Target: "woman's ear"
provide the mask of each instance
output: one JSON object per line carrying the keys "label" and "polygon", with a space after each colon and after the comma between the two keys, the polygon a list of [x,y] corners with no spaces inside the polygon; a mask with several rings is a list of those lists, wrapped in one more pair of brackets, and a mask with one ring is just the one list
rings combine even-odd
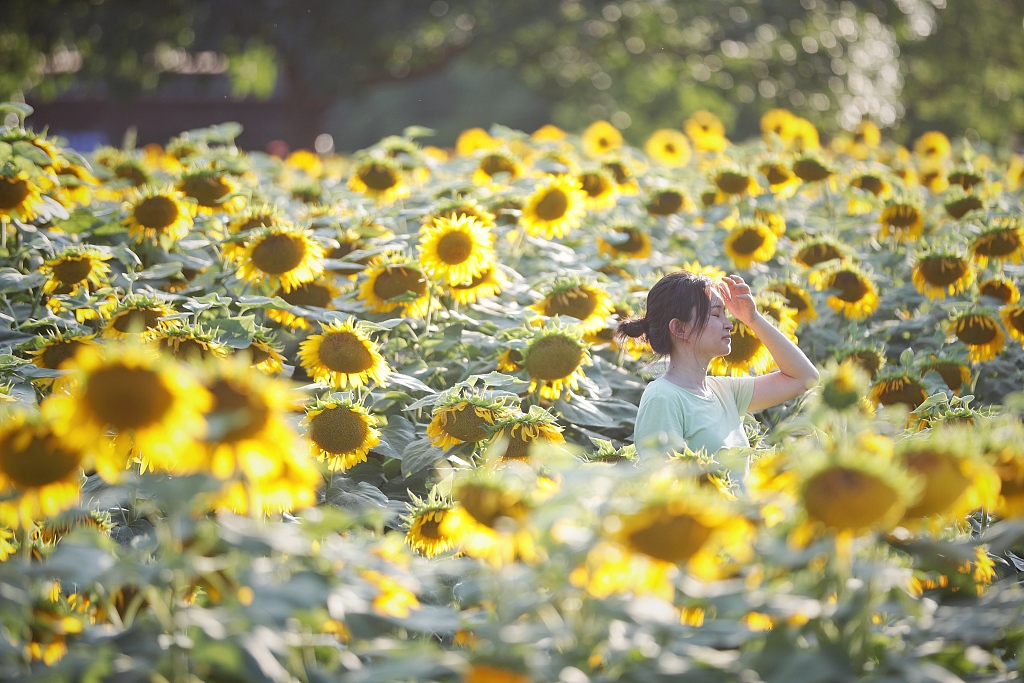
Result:
{"label": "woman's ear", "polygon": [[688,332],[685,323],[676,317],[669,321],[669,330],[672,335],[685,341],[688,341]]}

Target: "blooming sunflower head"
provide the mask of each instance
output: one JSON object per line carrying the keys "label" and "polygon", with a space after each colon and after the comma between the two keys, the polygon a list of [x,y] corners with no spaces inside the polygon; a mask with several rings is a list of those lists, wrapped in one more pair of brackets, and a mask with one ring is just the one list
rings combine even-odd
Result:
{"label": "blooming sunflower head", "polygon": [[1007,305],[1003,306],[1000,310],[1000,317],[1009,335],[1020,343],[1024,344],[1024,307],[1019,304]]}
{"label": "blooming sunflower head", "polygon": [[316,279],[323,271],[324,248],[309,231],[289,226],[269,226],[257,230],[245,241],[245,245],[237,256],[239,264],[237,275],[240,280],[256,284],[266,283],[289,291],[299,285]]}
{"label": "blooming sunflower head", "polygon": [[774,135],[784,143],[788,141],[791,137],[791,132],[794,126],[796,117],[792,112],[787,109],[781,108],[776,108],[768,111],[763,114],[760,119],[760,129],[766,141],[771,142]]}
{"label": "blooming sunflower head", "polygon": [[724,150],[728,145],[728,141],[725,136],[725,127],[722,121],[712,112],[705,110],[697,110],[684,123],[683,128],[685,133],[692,143],[694,148],[699,151],[719,152]]}
{"label": "blooming sunflower head", "polygon": [[904,197],[900,197],[886,203],[878,219],[878,223],[880,227],[879,235],[884,238],[893,237],[897,242],[915,240],[923,234],[925,225],[922,208],[916,201]]}
{"label": "blooming sunflower head", "polygon": [[870,317],[878,307],[880,301],[877,289],[869,273],[859,266],[851,263],[839,263],[833,266],[824,268],[821,273],[821,278],[818,282],[818,288],[832,292],[826,301],[834,311],[849,319],[859,321]]}
{"label": "blooming sunflower head", "polygon": [[424,227],[441,218],[454,219],[461,215],[473,217],[486,227],[491,228],[495,225],[496,218],[494,214],[482,206],[474,199],[467,197],[443,199],[432,212],[424,223]]}
{"label": "blooming sunflower head", "polygon": [[[85,346],[97,344],[95,333],[85,333],[69,330],[56,332],[45,336],[39,336],[32,340],[30,348],[25,349],[37,367],[48,370],[61,370],[66,368],[68,363],[80,349]],[[43,388],[63,386],[64,382],[52,377],[40,377],[32,382]]]}
{"label": "blooming sunflower head", "polygon": [[386,156],[366,158],[357,162],[348,181],[348,187],[352,190],[374,200],[377,204],[386,205],[393,204],[396,200],[409,196],[410,192],[400,165],[394,160]]}
{"label": "blooming sunflower head", "polygon": [[970,366],[963,357],[962,353],[957,353],[944,350],[936,354],[931,354],[918,365],[923,376],[932,371],[940,377],[942,382],[954,395],[959,396],[965,389],[970,387],[972,383],[972,371]]}
{"label": "blooming sunflower head", "polygon": [[849,410],[860,405],[867,393],[869,378],[868,374],[851,358],[847,358],[841,363],[831,362],[826,369],[821,382],[821,403],[831,409],[840,412]]}
{"label": "blooming sunflower head", "polygon": [[634,195],[638,193],[639,186],[635,176],[636,172],[635,163],[626,157],[618,156],[612,156],[601,161],[601,168],[611,174],[614,179],[620,193],[626,195]]}
{"label": "blooming sunflower head", "polygon": [[283,371],[284,357],[271,332],[268,328],[257,326],[249,345],[235,350],[234,354],[244,358],[248,364],[266,374],[276,374]]}
{"label": "blooming sunflower head", "polygon": [[487,226],[474,217],[461,213],[453,218],[442,217],[435,218],[429,225],[422,227],[418,247],[420,254],[420,263],[424,271],[433,278],[451,286],[469,283],[494,265],[493,235]]}
{"label": "blooming sunflower head", "polygon": [[610,208],[615,206],[619,192],[618,185],[610,171],[602,168],[585,170],[578,174],[577,178],[586,197],[585,203],[588,210],[601,210]]}
{"label": "blooming sunflower head", "polygon": [[563,428],[558,424],[555,415],[537,405],[531,407],[528,413],[514,411],[496,420],[492,429],[492,436],[488,443],[488,453],[497,451],[495,455],[502,460],[526,460],[533,454],[536,448],[564,443]]}
{"label": "blooming sunflower head", "polygon": [[366,460],[368,452],[380,442],[380,434],[375,417],[368,412],[364,406],[344,397],[331,396],[318,399],[308,408],[303,422],[306,427],[312,454],[320,460],[325,461],[331,471],[345,471],[357,464]]}
{"label": "blooming sunflower head", "polygon": [[402,255],[388,255],[373,260],[364,273],[365,279],[358,289],[358,299],[374,313],[389,313],[399,308],[402,317],[418,318],[426,315],[435,302],[431,282],[417,263]]}
{"label": "blooming sunflower head", "polygon": [[901,367],[881,371],[875,376],[868,396],[876,406],[886,406],[903,405],[912,411],[917,409],[927,398],[927,393],[916,371]]}
{"label": "blooming sunflower head", "polygon": [[730,231],[723,242],[723,250],[730,256],[737,268],[749,268],[752,263],[765,263],[774,256],[777,242],[777,235],[766,223],[756,218],[740,219]]}
{"label": "blooming sunflower head", "polygon": [[730,352],[726,355],[712,359],[708,367],[709,374],[734,376],[755,375],[766,374],[773,366],[772,354],[750,327],[739,321],[734,321],[731,333],[731,343]]}
{"label": "blooming sunflower head", "polygon": [[814,320],[818,318],[813,299],[808,291],[796,283],[783,280],[774,280],[765,286],[763,290],[776,293],[784,297],[786,307],[793,310],[797,323]]}
{"label": "blooming sunflower head", "polygon": [[971,241],[970,250],[972,257],[979,266],[984,267],[988,264],[989,260],[1019,263],[1024,257],[1024,226],[1017,218],[1011,217],[998,219],[984,229]]}
{"label": "blooming sunflower head", "polygon": [[193,217],[195,213],[195,205],[189,201],[184,193],[170,186],[160,187],[148,185],[130,191],[123,205],[124,223],[129,229],[129,236],[138,241],[145,239],[155,240],[164,235],[174,242],[187,236],[193,225]]}
{"label": "blooming sunflower head", "polygon": [[598,252],[604,255],[629,259],[645,259],[651,255],[651,238],[647,232],[635,224],[623,223],[611,226],[610,231],[598,239]]}
{"label": "blooming sunflower head", "polygon": [[973,363],[979,363],[990,360],[1003,351],[1006,343],[1006,336],[999,319],[991,310],[982,308],[975,308],[953,314],[947,324],[947,329],[950,337],[958,340],[967,348],[969,360]]}
{"label": "blooming sunflower head", "polygon": [[459,304],[471,304],[480,300],[496,296],[508,285],[508,280],[499,266],[495,262],[481,273],[468,282],[451,286],[447,290],[452,299]]}
{"label": "blooming sunflower head", "polygon": [[649,195],[645,205],[648,213],[654,216],[668,216],[679,213],[688,213],[694,211],[696,207],[693,202],[682,189],[673,187],[655,189]]}
{"label": "blooming sunflower head", "polygon": [[789,163],[779,156],[772,155],[758,162],[757,169],[766,182],[769,189],[776,198],[783,199],[790,197],[800,188],[801,180],[792,171]]}
{"label": "blooming sunflower head", "polygon": [[709,171],[708,179],[716,187],[718,192],[725,197],[730,198],[740,197],[745,195],[752,196],[759,194],[761,189],[754,175],[733,161],[722,161]]}
{"label": "blooming sunflower head", "polygon": [[91,247],[73,245],[67,247],[50,259],[45,260],[39,271],[49,276],[43,287],[43,292],[50,293],[76,295],[83,289],[93,291],[100,287],[111,271],[107,263],[113,256]]}
{"label": "blooming sunflower head", "polygon": [[620,148],[623,143],[623,137],[620,131],[612,124],[602,119],[591,124],[581,135],[581,144],[584,152],[587,156],[595,158],[603,156]]}
{"label": "blooming sunflower head", "polygon": [[381,386],[385,385],[391,369],[379,351],[377,346],[369,337],[363,326],[355,322],[354,318],[349,317],[343,321],[340,320],[322,325],[322,333],[311,336],[301,343],[299,350],[300,365],[317,381],[338,389],[353,388],[368,385],[371,380]]}
{"label": "blooming sunflower head", "polygon": [[241,187],[238,181],[223,170],[214,168],[206,168],[182,173],[176,185],[177,189],[194,201],[199,212],[209,214],[221,212],[233,215],[243,210],[247,203],[246,198],[240,193]]}
{"label": "blooming sunflower head", "polygon": [[449,551],[458,546],[460,539],[460,514],[453,501],[439,494],[436,486],[430,493],[427,499],[421,499],[413,495],[412,502],[407,504],[409,509],[402,520],[407,528],[405,540],[408,547],[429,559]]}
{"label": "blooming sunflower head", "polygon": [[921,135],[915,142],[913,148],[914,154],[924,161],[931,162],[939,162],[944,161],[950,157],[952,153],[952,148],[949,138],[943,133],[936,131],[930,131]]}
{"label": "blooming sunflower head", "polygon": [[[292,306],[302,308],[315,308],[330,310],[335,308],[333,301],[337,297],[341,295],[341,291],[330,278],[323,278],[303,283],[288,291],[280,289],[273,294]],[[310,321],[299,312],[294,312],[283,309],[267,309],[267,316],[287,327],[294,329],[311,329]]]}
{"label": "blooming sunflower head", "polygon": [[1012,279],[1000,274],[994,274],[978,282],[978,292],[983,297],[989,297],[1005,305],[1012,305],[1017,303],[1020,299],[1020,292],[1016,282]]}
{"label": "blooming sunflower head", "polygon": [[275,205],[263,202],[251,205],[231,218],[227,225],[229,234],[236,234],[267,227],[278,226],[284,223],[285,219],[282,210]]}
{"label": "blooming sunflower head", "polygon": [[595,282],[585,280],[577,276],[558,277],[544,292],[544,298],[530,307],[545,317],[560,317],[574,319],[584,333],[592,333],[601,329],[606,325],[608,317],[614,310],[613,300],[609,294]]}
{"label": "blooming sunflower head", "polygon": [[477,443],[487,438],[496,420],[502,419],[512,412],[508,397],[490,397],[481,394],[468,392],[462,387],[455,387],[442,393],[434,404],[431,421],[427,427],[427,434],[434,446],[446,449],[461,443]]}
{"label": "blooming sunflower head", "polygon": [[502,149],[495,149],[487,152],[482,156],[478,165],[472,176],[473,182],[482,187],[493,186],[499,187],[521,177],[524,173],[522,162],[510,152]]}
{"label": "blooming sunflower head", "polygon": [[670,129],[658,129],[645,142],[644,149],[648,157],[659,165],[669,168],[679,168],[685,166],[691,158],[691,147],[688,138],[681,131]]}
{"label": "blooming sunflower head", "polygon": [[946,249],[929,249],[917,256],[912,272],[912,280],[917,290],[931,300],[940,299],[963,292],[974,282],[975,274],[972,265],[962,253]]}
{"label": "blooming sunflower head", "polygon": [[193,324],[180,320],[162,322],[146,333],[145,337],[162,351],[181,361],[200,362],[210,359],[226,358],[229,353],[229,347],[217,338],[213,331],[205,328],[201,323]]}
{"label": "blooming sunflower head", "polygon": [[943,195],[942,202],[944,207],[948,215],[955,220],[960,220],[972,212],[985,209],[985,201],[979,193],[967,190],[958,185],[954,185]]}
{"label": "blooming sunflower head", "polygon": [[527,233],[533,236],[542,236],[546,239],[562,238],[573,229],[578,227],[586,211],[587,196],[578,180],[568,175],[550,177],[545,183],[537,185],[534,191],[527,199],[519,222]]}
{"label": "blooming sunflower head", "polygon": [[458,137],[455,144],[456,151],[459,156],[472,156],[479,151],[492,149],[500,145],[500,141],[490,136],[488,132],[482,128],[474,127],[462,131]]}
{"label": "blooming sunflower head", "polygon": [[862,341],[844,345],[832,350],[832,354],[836,361],[841,363],[848,359],[852,361],[866,373],[870,379],[874,379],[878,373],[885,365],[887,361],[884,343],[876,344]]}
{"label": "blooming sunflower head", "polygon": [[792,164],[792,173],[803,181],[807,183],[819,182],[827,179],[835,173],[834,169],[821,155],[812,153],[806,153],[797,157]]}
{"label": "blooming sunflower head", "polygon": [[892,193],[892,185],[882,172],[867,171],[854,176],[850,181],[850,186],[873,197],[883,200],[888,199]]}
{"label": "blooming sunflower head", "polygon": [[589,346],[582,338],[582,330],[578,328],[566,327],[556,324],[538,330],[521,353],[523,358],[521,365],[530,377],[529,392],[537,391],[542,398],[552,400],[567,397],[574,391],[579,392],[579,380],[584,377],[583,366],[591,364]]}
{"label": "blooming sunflower head", "polygon": [[103,336],[116,339],[127,339],[137,335],[143,334],[156,327],[161,319],[175,315],[175,311],[166,301],[153,296],[129,294],[119,301],[110,313],[104,324]]}

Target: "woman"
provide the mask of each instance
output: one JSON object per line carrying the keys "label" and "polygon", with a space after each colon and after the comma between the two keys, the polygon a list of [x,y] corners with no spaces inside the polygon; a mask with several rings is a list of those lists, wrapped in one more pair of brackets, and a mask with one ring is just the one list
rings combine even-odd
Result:
{"label": "woman", "polygon": [[[620,322],[615,335],[646,338],[655,353],[669,357],[669,366],[664,375],[649,384],[642,397],[635,425],[634,440],[641,455],[662,455],[669,450],[682,451],[684,446],[713,453],[723,447],[748,447],[749,443],[742,425],[743,414],[762,410],[801,395],[818,380],[818,372],[803,352],[758,312],[749,287],[739,275],[726,276],[719,284],[706,276],[680,271],[665,276],[649,291],[645,317]],[[730,354],[732,325],[727,312],[750,328],[770,352],[780,370],[766,375],[754,377],[719,377],[706,375],[711,359]]]}

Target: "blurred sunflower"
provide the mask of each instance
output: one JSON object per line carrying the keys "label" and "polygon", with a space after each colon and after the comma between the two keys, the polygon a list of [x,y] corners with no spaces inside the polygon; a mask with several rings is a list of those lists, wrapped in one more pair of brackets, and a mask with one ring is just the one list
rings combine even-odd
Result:
{"label": "blurred sunflower", "polygon": [[129,294],[119,301],[111,312],[103,327],[102,336],[110,338],[124,340],[147,332],[157,326],[161,318],[173,316],[177,313],[166,301],[152,296]]}
{"label": "blurred sunflower", "polygon": [[1019,264],[1024,257],[1024,226],[1017,218],[1002,218],[995,221],[976,236],[970,245],[969,249],[973,259],[981,267],[985,267],[990,260],[1002,262],[1007,261]]}
{"label": "blurred sunflower", "polygon": [[14,172],[12,165],[7,164],[0,172],[0,222],[9,223],[15,220],[23,222],[31,222],[39,216],[38,212],[45,207],[42,197],[42,189],[29,175],[27,171]]}
{"label": "blurred sunflower", "polygon": [[201,323],[192,324],[182,320],[164,321],[146,333],[145,338],[156,345],[159,350],[172,356],[179,361],[196,363],[212,359],[227,358],[230,348],[217,339],[214,332],[203,327]]}
{"label": "blurred sunflower", "polygon": [[201,438],[206,428],[203,413],[211,406],[212,398],[190,372],[183,372],[180,365],[158,357],[153,350],[131,344],[108,344],[81,348],[70,364],[77,389],[73,395],[52,395],[42,406],[43,414],[56,421],[62,435],[78,447],[91,449],[101,442],[109,430],[121,437],[129,437],[134,447],[134,457],[147,469],[183,474],[195,472],[202,464],[201,450],[194,447],[196,439]]}
{"label": "blurred sunflower", "polygon": [[535,506],[536,477],[518,476],[524,474],[517,470],[506,476],[490,468],[479,468],[466,473],[454,486],[453,497],[457,504],[446,521],[445,530],[449,532],[456,530],[460,535],[459,548],[470,556],[484,560],[493,566],[498,567],[517,561],[532,562],[539,558],[536,543],[529,525],[531,514]]}
{"label": "blurred sunflower", "polygon": [[522,352],[523,359],[521,365],[529,375],[530,381],[528,392],[538,392],[542,399],[556,400],[562,398],[569,400],[570,393],[579,391],[579,380],[585,377],[583,366],[592,364],[587,344],[582,339],[583,330],[580,326],[575,329],[556,325],[549,325],[535,333],[528,345]]}
{"label": "blurred sunflower", "polygon": [[808,120],[802,117],[795,117],[794,121],[790,128],[790,138],[787,145],[787,149],[798,153],[810,151],[816,151],[820,149],[820,136],[815,126]]}
{"label": "blurred sunflower", "polygon": [[577,319],[579,328],[585,333],[592,333],[604,327],[608,316],[613,312],[613,301],[605,290],[596,283],[584,280],[576,276],[558,277],[545,292],[543,299],[529,307],[542,315],[548,317],[560,316]]}
{"label": "blurred sunflower", "polygon": [[[882,172],[868,171],[855,176],[850,182],[851,187],[869,194],[878,199],[884,201],[889,199],[892,195],[893,188],[891,183]],[[852,214],[857,213],[865,213],[871,210],[871,205],[867,204],[862,211],[848,211]],[[851,199],[851,202],[860,200],[855,200]]]}
{"label": "blurred sunflower", "polygon": [[[78,350],[86,346],[98,344],[95,333],[79,332],[64,330],[50,333],[46,336],[38,336],[32,342],[33,346],[27,350],[27,354],[31,357],[33,364],[40,368],[50,370],[61,370],[67,367],[66,363],[73,358]],[[64,378],[41,377],[32,379],[33,383],[43,389],[52,387],[57,390],[66,385]]]}
{"label": "blurred sunflower", "polygon": [[599,120],[588,126],[581,136],[581,143],[584,153],[588,156],[593,158],[600,157],[621,147],[623,143],[623,137],[620,131],[612,124],[603,120]]}
{"label": "blurred sunflower", "polygon": [[944,165],[939,163],[923,163],[917,168],[918,184],[928,189],[932,194],[937,195],[943,193],[949,188],[949,182],[946,173],[946,169]]}
{"label": "blurred sunflower", "polygon": [[930,131],[921,135],[915,142],[913,148],[914,154],[924,160],[933,162],[938,161],[943,161],[949,158],[952,153],[952,149],[949,139],[943,133],[936,131]]}
{"label": "blurred sunflower", "polygon": [[915,240],[921,236],[924,230],[924,219],[921,207],[909,199],[901,199],[887,202],[878,219],[880,228],[879,237],[886,238],[892,236],[896,241]]}
{"label": "blurred sunflower", "polygon": [[918,378],[905,368],[894,368],[890,370],[880,371],[875,375],[869,394],[870,400],[877,406],[891,406],[899,404],[905,405],[912,411],[917,409],[927,398],[927,393]]}
{"label": "blurred sunflower", "polygon": [[407,503],[409,510],[402,520],[407,528],[405,539],[406,543],[410,548],[428,559],[449,551],[458,546],[460,538],[458,519],[460,515],[453,502],[438,495],[436,486],[427,500],[420,499],[413,494],[411,503]]}
{"label": "blurred sunflower", "polygon": [[484,129],[477,127],[464,130],[460,133],[455,143],[456,153],[460,156],[473,156],[476,152],[489,150],[500,146],[500,140],[492,138]]}
{"label": "blurred sunflower", "polygon": [[846,411],[857,406],[861,406],[867,394],[869,375],[851,358],[847,358],[841,363],[835,363],[834,359],[829,362],[821,382],[821,403],[831,409],[837,411]]}
{"label": "blurred sunflower", "polygon": [[380,434],[375,417],[368,412],[364,406],[349,399],[332,396],[318,399],[307,409],[303,422],[310,440],[310,453],[321,461],[326,461],[330,471],[346,471],[357,464],[366,461],[368,452],[380,443]]}
{"label": "blurred sunflower", "polygon": [[987,309],[979,308],[954,314],[947,325],[948,334],[957,339],[967,347],[969,360],[973,363],[980,363],[990,360],[1003,351],[1006,344],[1006,335],[1001,326],[998,318]]}
{"label": "blurred sunflower", "polygon": [[660,165],[669,168],[679,168],[685,166],[691,158],[691,147],[688,138],[680,131],[669,129],[657,129],[645,142],[644,149],[648,157]]}
{"label": "blurred sunflower", "polygon": [[[303,283],[288,291],[279,288],[273,295],[279,297],[292,306],[306,308],[317,308],[327,310],[335,310],[333,300],[341,295],[341,291],[331,279],[323,278]],[[266,316],[288,328],[306,330],[311,328],[311,322],[302,316],[283,309],[267,308]]]}
{"label": "blurred sunflower", "polygon": [[807,322],[817,319],[817,314],[812,297],[808,291],[793,282],[776,280],[767,284],[764,289],[781,295],[785,298],[786,306],[794,311],[797,323]]}
{"label": "blurred sunflower", "polygon": [[567,133],[560,128],[552,124],[544,124],[530,135],[532,141],[541,143],[550,142],[558,142],[567,138]]}
{"label": "blurred sunflower", "polygon": [[835,172],[834,168],[821,155],[814,153],[806,153],[795,158],[792,164],[792,173],[806,183],[822,182],[832,176]]}
{"label": "blurred sunflower", "polygon": [[733,198],[744,196],[755,196],[761,193],[762,189],[752,174],[734,162],[728,161],[719,163],[709,171],[708,179],[724,197]]}
{"label": "blurred sunflower", "polygon": [[682,124],[685,133],[692,143],[695,150],[702,151],[719,152],[724,150],[728,145],[728,141],[725,136],[725,127],[721,120],[714,114],[705,110],[697,110]]}
{"label": "blurred sunflower", "polygon": [[1024,345],[1024,306],[1019,305],[1007,305],[1001,308],[999,314],[1007,331],[1011,337]]}
{"label": "blurred sunflower", "polygon": [[277,374],[283,370],[284,357],[267,328],[257,326],[249,346],[237,349],[234,354],[246,359],[250,366],[257,369],[266,374]]}
{"label": "blurred sunflower", "polygon": [[912,272],[912,279],[916,289],[931,300],[944,299],[947,295],[956,295],[965,291],[974,283],[975,275],[970,262],[960,253],[942,249],[931,249],[923,252],[916,257]]}
{"label": "blurred sunflower", "polygon": [[604,159],[601,163],[601,167],[610,173],[615,180],[619,192],[624,195],[636,195],[639,191],[639,184],[635,176],[635,172],[634,163],[627,157],[618,157],[614,156]]}
{"label": "blurred sunflower", "polygon": [[1012,191],[1016,190],[1021,187],[1024,176],[1024,156],[1015,153],[1010,159],[1004,176],[1006,187]]}
{"label": "blurred sunflower", "polygon": [[757,170],[767,180],[769,191],[778,199],[785,199],[791,197],[800,188],[801,180],[791,170],[788,164],[778,157],[771,156],[759,162]]}
{"label": "blurred sunflower", "polygon": [[355,192],[362,194],[381,205],[389,205],[398,200],[410,196],[410,190],[405,180],[403,172],[397,162],[387,157],[374,157],[358,161],[348,181],[348,187]]}
{"label": "blurred sunflower", "polygon": [[990,297],[1005,305],[1012,305],[1017,303],[1020,299],[1020,291],[1015,281],[1003,275],[995,274],[981,280],[978,284],[978,290],[980,295]]}
{"label": "blurred sunflower", "polygon": [[547,182],[537,185],[534,192],[528,197],[522,211],[520,223],[529,235],[536,236],[543,236],[547,239],[562,238],[571,230],[578,227],[586,211],[586,196],[579,181],[567,175],[551,177]]}
{"label": "blurred sunflower", "polygon": [[955,220],[959,220],[972,211],[977,211],[985,208],[985,201],[980,195],[974,192],[970,192],[957,185],[947,190],[942,199],[943,205],[948,215]]}
{"label": "blurred sunflower", "polygon": [[781,108],[775,108],[763,113],[760,119],[760,128],[762,135],[766,142],[772,143],[772,136],[777,136],[785,145],[791,138],[791,132],[794,126],[796,117],[792,112],[787,109]]}
{"label": "blurred sunflower", "polygon": [[54,171],[59,181],[56,197],[67,209],[74,209],[91,205],[95,188],[99,185],[99,181],[87,167],[61,158]]}
{"label": "blurred sunflower", "polygon": [[20,411],[7,411],[0,429],[0,524],[31,530],[36,521],[54,517],[78,503],[85,459],[83,445],[70,443],[54,431],[52,418],[43,418]]}
{"label": "blurred sunflower", "polygon": [[136,188],[131,190],[123,205],[125,216],[123,222],[129,229],[129,236],[136,241],[153,240],[165,235],[173,241],[181,240],[188,235],[193,225],[195,206],[187,200],[184,193],[170,186],[159,187],[148,185],[140,189]]}
{"label": "blurred sunflower", "polygon": [[454,218],[440,217],[421,229],[417,247],[420,252],[420,265],[429,276],[450,286],[471,283],[473,279],[494,265],[495,257],[493,246],[494,236],[484,224],[474,217],[462,214]]}
{"label": "blurred sunflower", "polygon": [[471,176],[472,182],[481,187],[493,186],[498,187],[510,183],[524,175],[524,169],[520,160],[506,150],[497,149],[487,152],[481,159],[478,166]]}
{"label": "blurred sunflower", "polygon": [[444,449],[463,443],[476,443],[486,439],[495,422],[510,414],[511,410],[507,400],[491,398],[475,394],[470,394],[456,389],[443,392],[433,406],[431,422],[427,425],[427,434],[434,446]]}
{"label": "blurred sunflower", "polygon": [[503,444],[505,449],[497,455],[504,460],[527,460],[538,446],[560,444],[565,442],[562,432],[563,428],[558,424],[555,416],[539,406],[533,405],[528,413],[515,411],[495,420],[491,438],[488,442],[488,448]]}
{"label": "blurred sunflower", "polygon": [[578,173],[577,178],[586,197],[585,205],[588,210],[597,211],[614,207],[619,194],[618,187],[611,173],[604,169],[595,169]]}
{"label": "blurred sunflower", "polygon": [[233,217],[227,224],[228,233],[232,235],[266,227],[278,226],[285,222],[284,212],[275,205],[263,202],[255,205],[250,205]]}
{"label": "blurred sunflower", "polygon": [[795,332],[799,324],[796,310],[788,306],[786,297],[777,293],[764,290],[758,292],[755,298],[756,305],[763,315],[771,319],[774,325],[787,336],[796,341]]}
{"label": "blurred sunflower", "polygon": [[957,354],[944,351],[937,354],[932,354],[920,364],[920,368],[922,375],[928,372],[934,372],[938,374],[948,389],[956,396],[961,395],[965,387],[971,387],[972,371],[969,365]]}
{"label": "blurred sunflower", "polygon": [[242,281],[257,284],[265,283],[289,291],[302,284],[314,280],[323,272],[324,247],[307,230],[285,226],[270,226],[256,230],[246,242],[237,258],[238,266],[237,277]]}
{"label": "blurred sunflower", "polygon": [[454,285],[449,287],[447,291],[454,301],[460,304],[471,304],[483,299],[495,297],[503,290],[509,282],[503,272],[496,264],[493,264],[479,275],[475,277],[468,283]]}
{"label": "blurred sunflower", "polygon": [[425,316],[435,303],[432,294],[433,289],[425,274],[415,262],[401,255],[391,255],[374,259],[365,272],[365,279],[358,289],[358,299],[374,313],[388,313],[400,308],[401,317],[419,318]]}
{"label": "blurred sunflower", "polygon": [[874,379],[878,373],[886,364],[886,356],[884,343],[879,344],[860,341],[852,344],[847,344],[833,350],[833,355],[837,361],[841,363],[849,358],[868,374],[869,378]]}
{"label": "blurred sunflower", "polygon": [[763,343],[749,327],[740,321],[733,321],[734,326],[731,335],[731,349],[729,355],[713,358],[708,367],[709,374],[721,376],[726,375],[731,376],[760,375],[769,372],[773,364],[771,353]]}
{"label": "blurred sunflower", "polygon": [[113,257],[92,247],[74,245],[70,245],[52,258],[45,260],[39,271],[49,277],[43,286],[43,292],[63,294],[74,296],[83,290],[94,291],[101,286],[110,274],[110,267],[105,263]]}
{"label": "blurred sunflower", "polygon": [[431,224],[437,219],[443,218],[454,220],[460,215],[472,217],[488,228],[494,228],[496,218],[494,214],[483,207],[474,199],[467,197],[443,200],[437,206],[426,218],[423,224],[424,227]]}
{"label": "blurred sunflower", "polygon": [[774,256],[777,242],[777,236],[765,223],[755,218],[739,220],[725,238],[723,242],[723,251],[730,257],[737,268],[748,269],[752,263],[764,263],[768,261]]}
{"label": "blurred sunflower", "polygon": [[817,286],[819,290],[832,290],[836,293],[828,295],[827,303],[834,311],[851,320],[863,320],[871,316],[879,306],[879,299],[877,289],[869,274],[857,265],[840,263],[839,265],[825,269]]}
{"label": "blurred sunflower", "polygon": [[233,215],[243,210],[247,203],[246,198],[239,193],[242,185],[223,170],[211,168],[186,172],[181,175],[176,184],[178,190],[195,201],[199,213],[210,214],[222,212]]}
{"label": "blurred sunflower", "polygon": [[618,224],[611,227],[608,233],[598,238],[598,253],[611,257],[622,257],[628,259],[644,259],[650,256],[652,250],[650,236],[641,228],[634,225],[624,224]]}
{"label": "blurred sunflower", "polygon": [[679,213],[690,213],[696,210],[696,206],[682,190],[677,188],[661,188],[652,191],[646,201],[645,206],[649,214],[657,216],[667,216]]}

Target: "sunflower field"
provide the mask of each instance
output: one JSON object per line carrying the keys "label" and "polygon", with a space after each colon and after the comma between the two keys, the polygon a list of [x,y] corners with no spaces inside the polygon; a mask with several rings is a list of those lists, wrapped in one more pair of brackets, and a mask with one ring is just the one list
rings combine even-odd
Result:
{"label": "sunflower field", "polygon": [[[529,134],[501,127],[465,130],[452,150],[427,145],[431,131],[414,127],[349,156],[296,151],[284,159],[237,148],[235,123],[188,131],[161,145],[80,153],[25,124],[30,107],[4,104],[19,123],[0,128],[0,679],[24,681],[212,682],[437,681],[713,681],[781,682],[1017,680],[1024,637],[1024,423],[1024,304],[1020,299],[1024,242],[1024,157],[927,132],[906,149],[865,121],[854,134],[823,142],[811,123],[786,109],[767,112],[759,139],[730,141],[719,119],[703,111],[633,147],[606,121],[573,135],[549,125]],[[821,383],[803,398],[746,418],[753,448],[638,458],[631,440],[639,395],[662,368],[646,347],[612,338],[617,322],[642,313],[646,292],[662,275],[683,268],[716,276],[738,272],[753,286],[760,309],[822,369]],[[731,353],[709,368],[716,375],[772,372],[772,358],[751,331],[736,323]]]}

